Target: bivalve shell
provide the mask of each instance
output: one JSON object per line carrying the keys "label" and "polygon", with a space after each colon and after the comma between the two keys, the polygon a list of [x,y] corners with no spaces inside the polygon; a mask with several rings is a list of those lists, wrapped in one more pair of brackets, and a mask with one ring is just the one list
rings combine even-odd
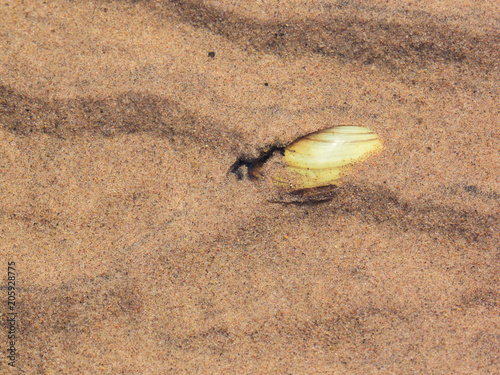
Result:
{"label": "bivalve shell", "polygon": [[381,150],[383,146],[378,136],[368,128],[357,126],[338,126],[310,134],[297,140],[285,148],[284,157],[286,168],[292,177],[292,182],[285,176],[274,177],[276,182],[281,187],[292,187],[296,189],[303,189],[338,184],[340,179],[353,163],[360,162],[366,159],[371,155]]}

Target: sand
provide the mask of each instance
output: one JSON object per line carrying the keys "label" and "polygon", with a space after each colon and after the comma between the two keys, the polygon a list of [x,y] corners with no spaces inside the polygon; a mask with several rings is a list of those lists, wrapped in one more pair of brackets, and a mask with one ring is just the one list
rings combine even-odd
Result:
{"label": "sand", "polygon": [[[15,368],[2,357],[1,374],[500,374],[500,67],[500,3],[468,0],[366,1],[72,1],[43,1],[6,1],[1,4],[0,73],[0,253],[2,261],[2,353],[8,350],[7,262],[15,262],[16,294]],[[328,201],[274,203],[272,184],[249,180],[228,172],[235,161],[251,161],[275,147],[281,147],[310,132],[341,124],[368,126],[383,139],[385,150],[352,170]]]}

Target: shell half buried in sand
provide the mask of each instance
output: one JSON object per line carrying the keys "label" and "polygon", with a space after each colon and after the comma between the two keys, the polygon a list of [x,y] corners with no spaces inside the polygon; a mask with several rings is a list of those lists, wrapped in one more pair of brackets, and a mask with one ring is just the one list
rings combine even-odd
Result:
{"label": "shell half buried in sand", "polygon": [[284,157],[287,172],[273,177],[278,187],[297,189],[305,189],[331,185],[338,185],[340,179],[354,163],[361,162],[382,149],[382,144],[378,136],[368,128],[357,126],[337,126],[307,135],[297,140],[285,148]]}

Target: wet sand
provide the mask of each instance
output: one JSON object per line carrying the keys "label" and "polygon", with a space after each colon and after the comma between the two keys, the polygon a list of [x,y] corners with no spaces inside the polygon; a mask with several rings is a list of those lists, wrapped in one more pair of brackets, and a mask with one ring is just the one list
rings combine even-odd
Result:
{"label": "wet sand", "polygon": [[[2,6],[0,78],[1,256],[4,268],[2,300],[6,301],[7,261],[16,262],[16,368],[2,359],[0,373],[13,374],[178,374],[321,374],[500,374],[500,92],[500,6],[494,2],[452,1],[287,1],[237,2],[231,1],[7,1]],[[328,202],[270,203],[274,187],[229,173],[236,160],[250,161],[307,133],[341,124],[368,126],[383,139],[385,150],[354,169]]]}

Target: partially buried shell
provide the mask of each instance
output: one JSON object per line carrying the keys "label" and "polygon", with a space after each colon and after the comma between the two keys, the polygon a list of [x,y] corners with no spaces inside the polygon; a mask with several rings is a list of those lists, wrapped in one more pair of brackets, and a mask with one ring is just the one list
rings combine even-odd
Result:
{"label": "partially buried shell", "polygon": [[366,159],[371,155],[382,149],[382,144],[378,136],[368,128],[357,126],[338,126],[310,134],[297,140],[285,148],[284,157],[288,176],[282,175],[275,177],[276,184],[281,187],[297,189],[305,189],[338,184],[339,180],[352,164]]}

